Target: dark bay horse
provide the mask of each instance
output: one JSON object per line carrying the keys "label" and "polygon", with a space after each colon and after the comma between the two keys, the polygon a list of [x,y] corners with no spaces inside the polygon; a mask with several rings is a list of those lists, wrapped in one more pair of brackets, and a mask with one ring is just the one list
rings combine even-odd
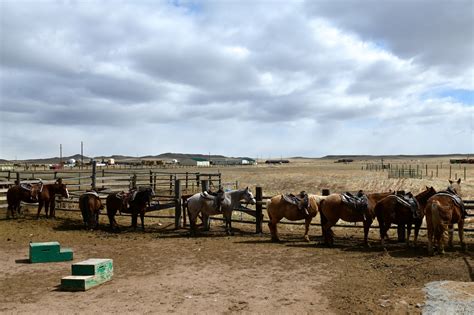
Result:
{"label": "dark bay horse", "polygon": [[444,254],[444,244],[446,236],[449,230],[449,239],[448,246],[453,247],[453,225],[457,223],[460,243],[462,250],[466,250],[466,246],[463,235],[465,212],[463,203],[460,197],[461,193],[461,179],[458,179],[458,181],[454,182],[450,180],[450,185],[446,191],[439,192],[429,199],[425,208],[427,228],[428,230],[428,250],[429,254],[433,254],[433,240],[437,246],[437,249],[440,254]]}
{"label": "dark bay horse", "polygon": [[104,207],[98,194],[94,191],[90,191],[85,193],[80,196],[79,201],[79,205],[84,222],[84,226],[88,229],[96,229],[99,224],[99,213]]}
{"label": "dark bay horse", "polygon": [[230,191],[223,194],[223,198],[220,202],[221,212],[216,208],[213,199],[209,197],[207,198],[200,193],[197,193],[187,199],[186,203],[190,224],[190,232],[193,237],[196,233],[196,222],[199,215],[201,213],[203,222],[207,222],[210,215],[223,214],[226,224],[225,229],[227,235],[232,235],[232,230],[231,221],[233,209],[239,206],[241,200],[245,200],[248,203],[255,204],[255,198],[248,187],[244,189]]}
{"label": "dark bay horse", "polygon": [[140,187],[138,190],[131,190],[128,194],[120,193],[113,193],[108,195],[106,201],[107,214],[112,230],[118,230],[118,225],[115,218],[117,211],[121,213],[130,213],[132,216],[132,226],[135,230],[137,226],[138,213],[140,216],[142,228],[144,231],[144,215],[146,211],[146,207],[150,204],[155,193],[151,187]]}
{"label": "dark bay horse", "polygon": [[429,198],[436,193],[435,189],[432,187],[426,187],[426,189],[414,197],[416,201],[416,213],[414,214],[410,204],[409,204],[398,196],[394,195],[390,195],[384,198],[377,203],[374,209],[379,225],[381,241],[381,245],[384,246],[384,240],[392,223],[399,225],[407,225],[407,230],[406,243],[409,247],[409,240],[413,223],[415,225],[414,242],[415,247],[417,244],[417,240],[420,228],[423,220],[425,207]]}
{"label": "dark bay horse", "polygon": [[385,192],[383,193],[375,193],[367,194],[367,209],[366,214],[347,205],[343,201],[341,194],[332,194],[326,197],[321,204],[320,210],[322,230],[325,244],[331,246],[334,244],[334,234],[331,228],[341,219],[347,222],[363,222],[364,226],[364,245],[369,247],[368,240],[368,233],[375,216],[374,209],[377,202],[391,194],[391,192]]}
{"label": "dark bay horse", "polygon": [[271,233],[271,240],[274,242],[279,242],[280,240],[278,235],[277,224],[281,219],[285,218],[292,221],[301,220],[305,219],[305,229],[304,240],[309,242],[309,238],[308,233],[310,224],[312,220],[318,213],[321,201],[327,197],[308,194],[308,216],[303,211],[299,210],[297,205],[291,204],[285,201],[282,195],[278,195],[271,198],[267,203],[267,212],[269,217],[269,221],[268,225]]}
{"label": "dark bay horse", "polygon": [[43,206],[45,207],[46,217],[55,218],[55,195],[59,194],[65,198],[69,198],[69,193],[65,184],[62,183],[62,179],[58,178],[54,184],[46,184],[39,188],[36,197],[32,194],[32,190],[23,189],[20,185],[16,185],[10,188],[7,192],[8,212],[14,213],[15,212],[19,214],[21,202],[30,203],[34,203],[38,202],[38,208],[37,217],[38,219]]}

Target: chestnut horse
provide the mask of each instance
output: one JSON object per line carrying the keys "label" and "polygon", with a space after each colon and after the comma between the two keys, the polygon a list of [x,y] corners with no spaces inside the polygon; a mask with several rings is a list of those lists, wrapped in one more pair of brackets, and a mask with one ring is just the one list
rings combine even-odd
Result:
{"label": "chestnut horse", "polygon": [[304,240],[309,242],[309,238],[308,233],[310,224],[312,220],[318,213],[321,201],[327,197],[309,194],[308,195],[308,211],[309,215],[305,215],[302,210],[299,210],[297,206],[289,203],[284,200],[282,195],[278,195],[271,198],[267,203],[267,212],[269,217],[269,221],[268,225],[271,233],[271,238],[272,242],[279,242],[280,240],[278,235],[277,224],[281,219],[285,218],[292,221],[301,220],[305,219],[305,229]]}
{"label": "chestnut horse", "polygon": [[417,239],[424,215],[424,209],[427,203],[428,199],[436,193],[435,189],[432,187],[426,187],[426,189],[414,197],[417,202],[417,215],[413,213],[413,209],[406,202],[400,201],[399,197],[395,195],[390,195],[384,198],[377,203],[374,209],[379,225],[381,241],[381,245],[384,246],[384,238],[386,237],[392,223],[399,225],[407,225],[407,230],[406,243],[408,247],[413,222],[415,226],[414,241],[414,246],[417,246]]}
{"label": "chestnut horse", "polygon": [[[146,211],[146,207],[152,202],[152,198],[155,194],[151,187],[141,187],[137,190],[133,190],[129,192],[131,198],[127,201],[124,201],[124,197],[117,193],[113,193],[108,195],[106,201],[107,214],[112,230],[118,230],[118,225],[115,219],[115,216],[118,210],[121,213],[130,213],[132,216],[132,225],[133,229],[136,229],[137,225],[138,214],[140,214],[141,224],[144,232],[144,215]],[[129,207],[126,206],[128,202]]]}
{"label": "chestnut horse", "polygon": [[99,213],[104,207],[98,194],[94,191],[90,191],[85,193],[80,196],[79,201],[79,206],[83,217],[84,225],[87,229],[96,229],[99,224]]}
{"label": "chestnut horse", "polygon": [[364,226],[364,245],[369,247],[368,240],[368,233],[375,216],[374,211],[376,203],[391,194],[391,192],[385,192],[383,193],[376,193],[366,194],[368,204],[365,216],[361,211],[356,210],[345,204],[342,200],[341,194],[332,194],[326,197],[321,204],[320,210],[322,230],[325,244],[331,246],[334,244],[334,234],[331,228],[341,219],[347,222],[363,222]]}
{"label": "chestnut horse", "polygon": [[463,235],[465,213],[463,209],[464,206],[460,198],[461,192],[461,179],[458,179],[458,181],[454,182],[450,180],[450,185],[446,192],[439,192],[429,199],[425,208],[428,233],[428,250],[429,254],[433,254],[433,248],[432,243],[434,241],[440,254],[444,254],[444,243],[447,231],[449,230],[449,239],[448,246],[453,247],[453,224],[457,223],[459,237],[462,250],[466,250],[466,246]]}
{"label": "chestnut horse", "polygon": [[58,178],[54,184],[44,184],[37,195],[37,201],[32,195],[31,191],[25,189],[18,185],[11,187],[7,192],[7,197],[8,207],[7,216],[10,210],[13,216],[15,212],[20,213],[20,206],[22,201],[26,203],[34,203],[38,202],[38,206],[37,219],[38,219],[42,208],[45,207],[46,217],[55,218],[55,195],[60,194],[65,198],[69,198],[69,193],[65,184],[62,183],[62,179]]}

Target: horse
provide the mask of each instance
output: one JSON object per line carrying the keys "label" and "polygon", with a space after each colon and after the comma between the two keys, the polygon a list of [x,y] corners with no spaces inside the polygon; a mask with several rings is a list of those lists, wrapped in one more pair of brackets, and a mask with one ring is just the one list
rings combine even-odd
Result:
{"label": "horse", "polygon": [[377,203],[374,210],[376,216],[379,223],[381,242],[382,247],[384,247],[384,240],[390,227],[392,222],[398,225],[407,225],[406,245],[409,246],[409,241],[413,222],[415,226],[414,241],[414,245],[416,248],[419,231],[424,217],[424,209],[429,198],[435,194],[436,194],[436,190],[432,187],[426,187],[426,189],[414,197],[416,201],[415,207],[417,213],[414,215],[411,205],[396,195],[390,195],[384,198]]}
{"label": "horse", "polygon": [[465,214],[464,205],[460,197],[461,193],[461,179],[455,182],[449,180],[450,185],[448,186],[447,191],[440,191],[429,199],[425,208],[427,228],[428,232],[428,250],[429,254],[433,254],[433,240],[437,246],[437,249],[440,254],[444,254],[444,243],[447,231],[449,231],[449,238],[448,245],[451,249],[453,246],[453,224],[457,223],[459,237],[462,250],[466,251],[466,244],[463,237],[464,221]]}
{"label": "horse", "polygon": [[90,229],[96,229],[99,224],[99,216],[100,210],[104,209],[104,207],[99,196],[96,191],[90,191],[81,195],[79,199],[79,205],[82,215],[84,223],[85,228]]}
{"label": "horse", "polygon": [[321,203],[321,201],[327,197],[310,194],[308,194],[308,206],[307,208],[308,214],[306,214],[295,205],[289,203],[284,200],[283,195],[277,195],[271,198],[267,203],[267,213],[269,217],[268,225],[271,233],[271,242],[280,242],[278,234],[277,225],[283,218],[293,221],[305,219],[305,229],[304,240],[308,242],[310,241],[308,234],[310,224],[312,220],[317,214]]}
{"label": "horse", "polygon": [[190,233],[193,237],[196,233],[196,221],[199,214],[201,213],[203,222],[207,222],[210,215],[223,214],[225,221],[225,230],[227,235],[232,235],[231,217],[233,209],[240,205],[242,198],[246,202],[252,204],[256,203],[255,199],[248,187],[244,189],[229,191],[224,193],[220,202],[221,211],[214,206],[214,198],[202,196],[202,193],[197,193],[187,199],[186,206],[188,213],[190,225]]}
{"label": "horse", "polygon": [[144,231],[144,215],[146,211],[146,206],[150,204],[152,198],[155,194],[151,187],[141,187],[136,190],[132,190],[127,194],[121,194],[113,193],[108,195],[106,201],[107,214],[112,230],[118,230],[118,225],[115,219],[116,212],[131,213],[132,217],[132,222],[131,227],[136,229],[137,225],[138,214],[140,214],[142,228]]}
{"label": "horse", "polygon": [[[45,207],[46,217],[55,218],[55,195],[60,194],[65,198],[69,198],[69,193],[66,184],[62,184],[62,179],[58,178],[54,184],[36,184],[32,185],[32,189],[30,190],[24,188],[20,185],[16,185],[8,189],[7,194],[8,209],[7,216],[10,211],[14,217],[14,212],[20,213],[21,201],[28,203],[38,203],[37,219],[38,219],[42,208]],[[35,193],[35,188],[38,193]]]}
{"label": "horse", "polygon": [[364,226],[364,245],[368,247],[368,233],[375,216],[374,211],[376,203],[391,194],[393,192],[384,192],[382,193],[375,193],[367,194],[367,208],[365,213],[354,209],[344,203],[341,194],[332,194],[326,197],[321,204],[320,211],[322,232],[324,239],[326,245],[332,246],[334,242],[334,234],[331,228],[341,219],[348,222],[363,222]]}

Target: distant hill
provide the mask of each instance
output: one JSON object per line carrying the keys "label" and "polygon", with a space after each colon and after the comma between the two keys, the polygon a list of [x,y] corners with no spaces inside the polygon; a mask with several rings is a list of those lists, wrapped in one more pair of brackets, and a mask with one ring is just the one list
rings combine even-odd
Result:
{"label": "distant hill", "polygon": [[322,159],[336,159],[334,160],[343,159],[365,160],[386,159],[409,159],[432,158],[439,158],[446,157],[444,158],[459,157],[471,156],[474,154],[427,154],[425,155],[328,155],[321,158]]}

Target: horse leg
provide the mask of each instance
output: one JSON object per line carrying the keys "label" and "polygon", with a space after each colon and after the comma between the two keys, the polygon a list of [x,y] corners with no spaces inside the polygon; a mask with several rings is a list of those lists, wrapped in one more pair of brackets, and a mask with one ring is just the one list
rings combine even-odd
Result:
{"label": "horse leg", "polygon": [[210,229],[210,224],[209,215],[203,212],[202,215],[202,220],[204,228],[203,230],[205,231],[209,231]]}
{"label": "horse leg", "polygon": [[54,220],[55,216],[55,200],[54,198],[50,200],[50,218],[53,218]]}
{"label": "horse leg", "polygon": [[140,210],[140,216],[142,228],[143,231],[145,231],[144,224],[144,220],[145,210],[144,208],[141,212]]}
{"label": "horse leg", "polygon": [[324,239],[325,244],[328,246],[333,246],[334,244],[334,234],[331,228],[335,225],[337,221],[335,223],[334,220],[326,220],[326,222],[322,227]]}
{"label": "horse leg", "polygon": [[366,247],[370,247],[370,244],[368,242],[368,236],[369,230],[373,220],[368,218],[363,222],[364,226],[364,246]]}
{"label": "horse leg", "polygon": [[379,225],[381,242],[381,246],[384,247],[385,247],[385,238],[389,238],[386,236],[389,234],[387,234],[391,226],[391,224],[390,220],[381,220],[383,221],[379,221]]}
{"label": "horse leg", "polygon": [[194,212],[190,211],[189,206],[188,207],[188,214],[190,226],[190,236],[196,236],[196,223],[198,215],[198,212]]}
{"label": "horse leg", "polygon": [[432,217],[431,213],[427,213],[426,218],[427,233],[428,243],[428,251],[429,255],[433,255],[434,251],[433,250],[433,237],[434,235]]}
{"label": "horse leg", "polygon": [[131,212],[132,212],[132,220],[131,227],[135,230],[137,226],[137,222],[138,216],[137,210],[136,212],[134,208]]}
{"label": "horse leg", "polygon": [[406,241],[406,245],[409,249],[410,245],[410,234],[411,236],[412,223],[408,223],[406,226],[407,230]]}
{"label": "horse leg", "polygon": [[460,241],[462,251],[466,251],[467,249],[466,244],[464,240],[463,234],[464,224],[464,219],[461,218],[458,222],[458,233]]}
{"label": "horse leg", "polygon": [[449,224],[448,227],[448,232],[449,238],[448,242],[448,246],[451,250],[454,246],[453,245],[453,240],[454,228],[453,224]]}
{"label": "horse leg", "polygon": [[230,212],[230,215],[227,211],[224,215],[226,224],[226,234],[229,235],[234,235],[232,231],[231,221],[232,217],[232,212]]}
{"label": "horse leg", "polygon": [[415,221],[414,236],[414,247],[416,248],[417,246],[417,242],[420,228],[422,224],[422,219],[418,219]]}
{"label": "horse leg", "polygon": [[309,227],[312,220],[312,217],[309,217],[305,218],[305,230],[304,239],[306,242],[310,242],[309,235],[308,236],[309,231]]}
{"label": "horse leg", "polygon": [[49,200],[45,200],[44,203],[45,210],[46,216],[46,218],[49,218],[49,210],[50,202]]}
{"label": "horse leg", "polygon": [[40,213],[44,204],[44,201],[41,199],[40,199],[38,204],[38,208],[37,215],[36,219],[39,219]]}

